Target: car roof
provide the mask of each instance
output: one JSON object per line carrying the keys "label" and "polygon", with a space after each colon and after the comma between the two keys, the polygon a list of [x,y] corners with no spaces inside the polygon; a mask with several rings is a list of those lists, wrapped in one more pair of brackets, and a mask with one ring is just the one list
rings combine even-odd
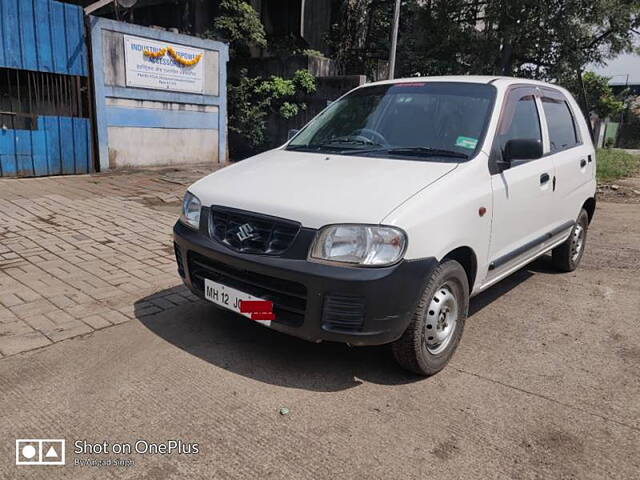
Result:
{"label": "car roof", "polygon": [[366,84],[362,86],[383,85],[422,82],[455,82],[474,83],[493,84],[499,87],[507,87],[514,84],[524,84],[548,87],[556,89],[563,89],[557,85],[535,80],[523,78],[502,76],[476,75],[452,75],[450,76],[439,76],[415,77],[380,81]]}

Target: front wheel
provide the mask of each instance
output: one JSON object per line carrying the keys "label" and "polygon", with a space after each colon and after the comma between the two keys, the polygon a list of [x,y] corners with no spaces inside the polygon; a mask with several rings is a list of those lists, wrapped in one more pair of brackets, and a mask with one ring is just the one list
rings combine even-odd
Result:
{"label": "front wheel", "polygon": [[391,345],[395,359],[402,367],[419,375],[430,376],[442,370],[449,361],[456,349],[464,329],[464,324],[468,314],[469,298],[469,286],[465,270],[457,261],[449,260],[439,265],[425,283],[422,295],[408,327],[400,339]]}
{"label": "front wheel", "polygon": [[586,244],[589,221],[588,213],[583,209],[581,211],[569,237],[563,244],[553,249],[552,254],[552,262],[555,268],[563,272],[572,272],[577,268],[583,256]]}

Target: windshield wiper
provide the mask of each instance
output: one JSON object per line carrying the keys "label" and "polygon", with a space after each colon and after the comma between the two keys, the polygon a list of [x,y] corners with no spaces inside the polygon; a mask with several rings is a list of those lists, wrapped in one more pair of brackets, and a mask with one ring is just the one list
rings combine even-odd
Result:
{"label": "windshield wiper", "polygon": [[344,150],[344,147],[335,145],[319,144],[303,144],[301,145],[288,145],[286,150],[297,151],[317,151],[321,149],[325,148],[340,152],[340,151]]}
{"label": "windshield wiper", "polygon": [[[295,145],[290,145],[286,148],[289,150],[305,150],[318,151],[324,149],[330,149],[337,152],[357,150],[362,146],[372,146],[370,147],[378,146],[382,147],[382,145],[376,142],[364,139],[349,137],[338,137],[319,144]],[[354,148],[345,148],[345,145],[358,145]]]}
{"label": "windshield wiper", "polygon": [[[384,147],[383,145],[377,142],[368,139],[363,137],[355,138],[357,137],[349,137],[345,136],[345,137],[334,138],[320,144],[318,145],[322,148],[323,147],[335,148],[337,144],[342,145],[354,145],[361,146],[380,147]],[[343,149],[345,147],[339,147]]]}
{"label": "windshield wiper", "polygon": [[412,147],[396,147],[372,149],[355,151],[350,153],[355,154],[384,153],[396,154],[410,156],[437,157],[441,157],[458,158],[468,160],[469,156],[466,154],[452,150],[440,149],[422,146],[416,146]]}
{"label": "windshield wiper", "polygon": [[328,144],[338,143],[349,144],[367,145],[376,146],[382,146],[382,144],[361,135],[353,136],[345,135],[347,136],[335,137],[330,139],[323,143]]}

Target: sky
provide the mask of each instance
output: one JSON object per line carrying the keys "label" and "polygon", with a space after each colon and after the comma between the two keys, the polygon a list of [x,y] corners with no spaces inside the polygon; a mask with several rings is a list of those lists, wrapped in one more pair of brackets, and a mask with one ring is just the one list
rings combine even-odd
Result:
{"label": "sky", "polygon": [[636,54],[623,54],[609,61],[606,66],[593,66],[589,69],[601,75],[612,77],[610,81],[611,84],[626,84],[626,75],[629,74],[629,84],[640,84],[640,55]]}
{"label": "sky", "polygon": [[[626,84],[628,73],[629,77],[629,84],[640,84],[640,55],[637,53],[622,54],[613,59],[609,60],[605,66],[593,66],[587,69],[602,75],[612,77],[609,84]],[[640,47],[640,35],[634,35],[635,38],[634,43],[636,47]]]}

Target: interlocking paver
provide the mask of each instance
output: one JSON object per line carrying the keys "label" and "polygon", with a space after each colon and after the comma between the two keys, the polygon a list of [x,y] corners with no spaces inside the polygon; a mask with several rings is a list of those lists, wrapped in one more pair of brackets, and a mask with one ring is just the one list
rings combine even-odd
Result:
{"label": "interlocking paver", "polygon": [[57,342],[80,335],[92,332],[95,329],[84,323],[79,321],[73,321],[56,326],[52,328],[42,330],[42,333],[53,342]]}
{"label": "interlocking paver", "polygon": [[0,338],[9,337],[15,335],[30,332],[34,330],[26,323],[16,318],[14,319],[16,320],[0,324]]}
{"label": "interlocking paver", "polygon": [[[196,301],[197,297],[182,287],[176,272],[171,235],[183,193],[188,184],[212,170],[212,165],[177,171],[173,168],[92,175],[53,177],[34,179],[0,179],[0,356],[12,355],[172,308],[183,303]],[[166,210],[166,203],[175,207],[173,213]],[[164,204],[162,209],[153,208],[158,204]]]}
{"label": "interlocking paver", "polygon": [[11,307],[24,303],[24,301],[13,293],[6,293],[4,294],[0,294],[0,304],[4,306],[5,307]]}
{"label": "interlocking paver", "polygon": [[113,325],[101,315],[91,315],[83,318],[82,320],[87,324],[94,329],[99,329],[107,327]]}
{"label": "interlocking paver", "polygon": [[59,309],[49,301],[45,299],[40,299],[32,302],[25,303],[11,307],[10,306],[10,310],[17,316],[22,319],[30,316],[52,312]]}
{"label": "interlocking paver", "polygon": [[42,347],[52,343],[47,337],[40,332],[36,331],[30,331],[28,332],[7,336],[0,336],[0,351],[4,356],[20,353]]}
{"label": "interlocking paver", "polygon": [[11,323],[19,320],[17,316],[7,308],[0,305],[0,324],[5,323]]}

